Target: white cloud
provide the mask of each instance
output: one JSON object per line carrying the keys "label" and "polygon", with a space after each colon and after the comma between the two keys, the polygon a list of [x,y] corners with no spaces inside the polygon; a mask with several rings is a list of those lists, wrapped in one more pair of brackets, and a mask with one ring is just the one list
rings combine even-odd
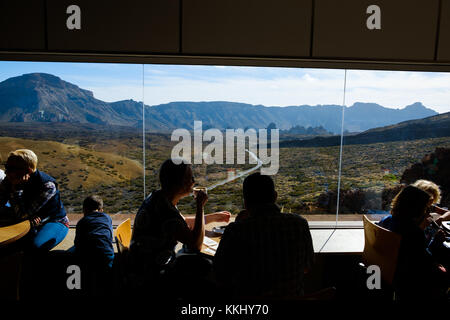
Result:
{"label": "white cloud", "polygon": [[342,100],[343,77],[332,76],[327,79],[321,79],[313,73],[299,76],[277,77],[271,79],[258,77],[236,76],[221,80],[213,79],[192,79],[176,77],[153,78],[146,82],[145,95],[145,104],[153,105],[175,101],[217,101],[221,100],[239,102],[269,106],[284,106],[306,104],[339,104]]}

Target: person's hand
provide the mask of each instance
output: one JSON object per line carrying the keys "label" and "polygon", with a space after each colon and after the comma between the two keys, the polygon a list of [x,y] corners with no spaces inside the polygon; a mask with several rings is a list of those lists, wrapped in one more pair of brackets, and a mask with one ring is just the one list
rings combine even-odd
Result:
{"label": "person's hand", "polygon": [[445,267],[442,265],[440,264],[437,266],[440,271],[440,272],[445,273],[447,273],[447,271]]}
{"label": "person's hand", "polygon": [[39,217],[34,217],[30,219],[30,220],[32,227],[37,227],[41,222],[41,218]]}
{"label": "person's hand", "polygon": [[228,223],[230,219],[231,215],[231,213],[227,211],[222,211],[214,213],[214,221],[217,222],[224,222]]}
{"label": "person's hand", "polygon": [[200,190],[201,191],[198,191],[196,195],[196,199],[197,207],[204,207],[207,201],[208,197],[206,193]]}

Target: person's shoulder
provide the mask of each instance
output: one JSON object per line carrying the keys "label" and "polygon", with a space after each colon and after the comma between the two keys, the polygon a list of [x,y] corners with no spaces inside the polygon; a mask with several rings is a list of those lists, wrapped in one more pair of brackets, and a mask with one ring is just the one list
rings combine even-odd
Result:
{"label": "person's shoulder", "polygon": [[242,238],[240,237],[245,237],[246,234],[253,232],[260,229],[264,224],[270,223],[270,222],[260,219],[253,217],[247,217],[247,218],[237,221],[232,222],[228,224],[224,231],[224,237],[226,233],[228,238],[233,237]]}
{"label": "person's shoulder", "polygon": [[108,225],[112,225],[112,219],[110,215],[106,213],[102,212],[102,216],[105,221],[106,219],[106,221]]}
{"label": "person's shoulder", "polygon": [[106,217],[108,221],[112,222],[112,219],[110,215],[104,212],[101,214],[104,214],[102,215]]}
{"label": "person's shoulder", "polygon": [[229,237],[233,235],[234,234],[241,234],[241,232],[239,232],[240,229],[245,228],[248,222],[247,219],[246,220],[230,222],[226,227],[223,234],[222,238],[225,237]]}
{"label": "person's shoulder", "polygon": [[100,221],[110,223],[112,223],[112,219],[107,213],[99,211],[97,211],[90,215],[89,215],[93,221]]}
{"label": "person's shoulder", "polygon": [[162,190],[158,190],[151,192],[143,202],[139,210],[140,211],[145,211],[160,210],[160,209],[168,206],[167,201],[161,191]]}
{"label": "person's shoulder", "polygon": [[384,228],[389,229],[391,228],[393,221],[394,223],[393,217],[392,215],[388,215],[384,217],[377,223],[380,226]]}
{"label": "person's shoulder", "polygon": [[288,221],[290,222],[288,223],[295,223],[300,224],[306,226],[308,226],[308,222],[304,217],[299,214],[295,213],[283,213],[279,216],[284,219]]}
{"label": "person's shoulder", "polygon": [[37,178],[45,183],[46,182],[55,182],[55,178],[54,178],[50,175],[44,172],[37,169],[36,170],[34,173],[34,177],[38,177]]}
{"label": "person's shoulder", "polygon": [[88,219],[86,219],[86,216],[82,216],[84,217],[81,217],[81,219],[79,219],[76,225],[76,229],[79,229],[80,228],[88,222]]}

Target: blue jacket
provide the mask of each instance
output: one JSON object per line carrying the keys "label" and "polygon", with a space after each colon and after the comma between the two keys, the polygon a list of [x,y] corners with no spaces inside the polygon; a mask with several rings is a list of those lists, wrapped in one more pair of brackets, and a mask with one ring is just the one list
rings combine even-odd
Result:
{"label": "blue jacket", "polygon": [[75,246],[75,252],[84,262],[93,264],[99,267],[111,267],[114,259],[113,236],[112,219],[105,213],[97,211],[84,216],[77,224],[76,229],[76,233],[74,242]]}
{"label": "blue jacket", "polygon": [[60,197],[60,193],[58,189],[58,186],[54,178],[50,176],[43,172],[37,170],[31,175],[30,179],[24,188],[23,197],[23,201],[27,203],[31,203],[38,194],[40,196],[41,190],[45,183],[49,182],[53,182],[56,187],[56,194],[35,214],[42,219],[49,217],[51,221],[56,221],[61,219],[66,216],[66,212]]}

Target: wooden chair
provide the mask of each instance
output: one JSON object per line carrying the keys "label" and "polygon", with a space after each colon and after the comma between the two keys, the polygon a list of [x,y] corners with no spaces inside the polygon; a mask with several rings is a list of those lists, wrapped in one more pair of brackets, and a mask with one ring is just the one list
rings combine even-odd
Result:
{"label": "wooden chair", "polygon": [[125,252],[129,250],[132,235],[131,222],[130,218],[128,218],[128,219],[119,224],[117,228],[116,229],[115,234],[117,249],[119,254],[123,254]]}
{"label": "wooden chair", "polygon": [[396,268],[401,239],[401,235],[395,233],[383,228],[369,220],[365,214],[363,217],[365,242],[362,260],[366,267],[370,265],[378,265],[380,268],[382,282],[390,286],[392,285]]}
{"label": "wooden chair", "polygon": [[114,262],[114,266],[115,288],[118,292],[122,292],[128,288],[128,279],[127,277],[129,269],[129,249],[132,236],[131,220],[128,217],[128,219],[119,224],[115,231],[115,237],[117,248],[118,253],[115,258]]}

